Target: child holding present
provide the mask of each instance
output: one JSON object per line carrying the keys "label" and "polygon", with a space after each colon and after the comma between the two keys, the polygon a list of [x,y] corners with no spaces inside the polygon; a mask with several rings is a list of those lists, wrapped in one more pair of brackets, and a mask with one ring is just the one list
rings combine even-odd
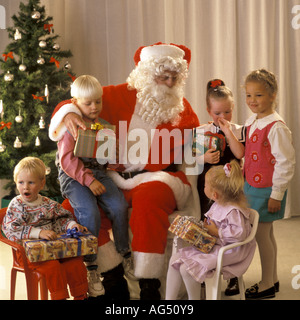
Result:
{"label": "child holding present", "polygon": [[[218,165],[224,165],[234,159],[239,160],[244,157],[245,131],[245,127],[231,122],[234,105],[234,101],[232,92],[225,84],[223,80],[219,79],[215,79],[208,82],[206,98],[207,110],[213,121],[210,123],[202,125],[196,130],[201,129],[206,133],[215,134],[222,137],[224,142],[225,147],[222,152],[213,148],[206,151],[204,155],[198,156],[196,159],[198,163],[203,165],[203,172],[198,177],[197,187],[200,199],[201,217],[202,221],[204,219],[204,215],[210,208],[212,202],[206,195],[204,191],[205,177],[206,172],[213,166]],[[225,291],[225,295],[231,296],[239,293],[238,281],[237,277],[229,280]]]}
{"label": "child holding present", "polygon": [[218,134],[224,137],[225,145],[225,149],[221,154],[220,150],[211,149],[207,150],[204,155],[197,157],[197,162],[204,165],[203,172],[198,177],[198,191],[200,199],[201,213],[201,217],[203,220],[205,214],[209,209],[212,203],[205,194],[204,189],[205,173],[214,165],[223,165],[234,159],[241,160],[244,156],[245,128],[237,124],[231,123],[234,104],[233,94],[221,79],[215,79],[208,82],[207,87],[206,104],[207,102],[207,110],[213,121],[210,123],[202,125],[196,129],[203,129],[204,133]]}
{"label": "child holding present", "polygon": [[276,78],[274,74],[264,69],[252,71],[245,80],[246,102],[250,109],[255,114],[246,121],[247,131],[245,157],[245,192],[251,207],[257,210],[260,216],[259,224],[256,236],[259,250],[262,270],[262,278],[261,282],[246,290],[246,299],[259,299],[275,297],[275,292],[279,290],[279,285],[277,271],[277,248],[273,228],[273,221],[283,218],[285,209],[288,183],[293,178],[295,163],[295,152],[292,143],[292,138],[291,133],[284,121],[275,110],[275,101],[278,89]]}
{"label": "child holding present", "polygon": [[[190,300],[200,300],[201,284],[207,277],[211,277],[216,268],[218,255],[220,248],[231,243],[242,241],[248,237],[251,231],[251,226],[249,218],[250,212],[243,190],[244,184],[243,174],[239,164],[235,159],[223,166],[214,166],[206,173],[205,180],[205,192],[208,198],[214,201],[209,211],[205,214],[206,218],[204,224],[207,229],[209,234],[217,237],[217,242],[209,253],[204,253],[192,246],[181,248],[178,252],[171,256],[167,276],[166,299],[176,299],[183,280]],[[246,271],[252,260],[255,250],[256,245],[255,239],[244,246],[235,248],[224,256],[222,270],[224,279],[229,279],[233,277],[238,277]]]}
{"label": "child holding present", "polygon": [[[63,208],[60,204],[48,198],[41,196],[39,193],[43,188],[45,184],[45,175],[46,169],[44,164],[40,159],[32,157],[26,157],[19,162],[14,170],[14,180],[20,195],[16,196],[10,203],[3,221],[2,230],[5,236],[10,240],[15,241],[19,239],[37,239],[56,240],[57,234],[64,233],[69,229],[75,228],[79,231],[86,231],[87,229],[75,222],[71,213]],[[47,287],[53,300],[63,300],[69,297],[67,286],[68,284],[73,297],[77,300],[86,298],[88,289],[87,276],[87,272],[82,257],[75,257],[69,258],[39,262],[28,262],[31,269],[43,274],[46,279]]]}
{"label": "child holding present", "polygon": [[[107,174],[105,165],[99,164],[96,159],[88,158],[78,158],[74,154],[75,141],[70,133],[66,131],[58,143],[59,169],[59,179],[63,196],[68,198],[78,221],[87,228],[94,235],[98,237],[100,226],[100,214],[98,204],[102,208],[108,217],[112,222],[112,230],[117,251],[124,257],[124,263],[126,276],[130,277],[132,274],[133,262],[129,246],[128,225],[128,205],[123,194]],[[80,111],[84,121],[91,123],[108,123],[98,117],[102,107],[102,87],[97,79],[89,75],[84,75],[77,78],[72,85],[71,91],[72,101]],[[89,289],[90,296],[94,297],[99,296],[104,294],[104,289],[98,275],[96,261],[97,255],[85,256],[85,261],[88,269]]]}

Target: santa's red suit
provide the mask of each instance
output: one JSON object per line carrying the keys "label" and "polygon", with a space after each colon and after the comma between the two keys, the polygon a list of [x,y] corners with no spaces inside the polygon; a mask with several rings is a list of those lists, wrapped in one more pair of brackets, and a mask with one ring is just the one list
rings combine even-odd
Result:
{"label": "santa's red suit", "polygon": [[[131,245],[134,256],[135,276],[139,278],[158,278],[162,275],[169,222],[168,217],[174,210],[183,208],[190,193],[190,186],[185,175],[182,171],[171,172],[167,171],[170,165],[182,152],[184,141],[184,129],[191,129],[199,125],[198,119],[187,100],[183,101],[184,109],[180,115],[180,121],[175,125],[168,123],[157,126],[155,133],[152,126],[143,122],[137,114],[138,103],[136,96],[138,91],[128,89],[127,83],[119,85],[103,87],[103,107],[100,117],[115,125],[117,129],[116,133],[119,140],[124,140],[124,131],[127,139],[137,129],[143,129],[147,136],[144,144],[148,143],[148,160],[143,163],[130,163],[130,157],[116,170],[126,172],[142,172],[131,178],[125,179],[115,171],[110,172],[112,178],[119,187],[124,190],[124,194],[132,210],[130,220],[130,225],[133,236]],[[104,272],[117,266],[122,260],[116,251],[106,232],[109,225],[102,216],[101,230],[99,236],[99,242],[98,263],[100,271]],[[62,120],[67,113],[72,112],[81,113],[69,100],[61,103],[56,107],[52,119],[49,132],[51,139],[58,141],[66,129]],[[165,147],[158,137],[161,132],[174,132],[174,128],[177,133],[177,139],[171,139],[169,162],[163,157]],[[125,150],[130,153],[130,147],[134,149],[135,141]],[[182,138],[178,139],[179,131]]]}

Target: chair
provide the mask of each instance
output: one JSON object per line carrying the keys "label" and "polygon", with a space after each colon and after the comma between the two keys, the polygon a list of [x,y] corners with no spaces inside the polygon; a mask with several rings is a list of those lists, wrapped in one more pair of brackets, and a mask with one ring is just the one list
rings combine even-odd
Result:
{"label": "chair", "polygon": [[[251,209],[250,217],[250,221],[252,225],[252,229],[248,237],[244,241],[240,242],[233,243],[223,247],[219,250],[216,269],[213,277],[205,279],[206,295],[206,300],[221,300],[221,278],[223,263],[223,257],[226,251],[230,250],[236,247],[242,246],[252,241],[255,237],[258,225],[259,215],[257,211],[253,209]],[[240,294],[240,300],[245,300],[245,290],[243,278],[243,274],[238,278],[238,282]],[[173,242],[173,252],[176,252],[180,246],[178,240],[180,240],[176,235]]]}
{"label": "chair", "polygon": [[38,300],[38,287],[40,284],[40,294],[41,300],[48,300],[48,291],[45,278],[43,275],[37,272],[30,269],[28,265],[28,260],[25,253],[23,246],[13,241],[11,241],[4,237],[1,232],[1,228],[2,222],[6,212],[7,207],[0,210],[0,241],[12,247],[13,261],[13,265],[11,271],[11,286],[10,299],[13,300],[15,299],[15,294],[16,280],[17,272],[23,272],[25,275],[27,290],[27,294],[28,300]]}

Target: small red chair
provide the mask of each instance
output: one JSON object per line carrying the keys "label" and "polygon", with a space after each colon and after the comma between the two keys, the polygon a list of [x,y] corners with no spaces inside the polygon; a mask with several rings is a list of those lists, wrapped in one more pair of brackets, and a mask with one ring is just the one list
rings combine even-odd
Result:
{"label": "small red chair", "polygon": [[11,271],[11,286],[10,299],[13,300],[15,299],[15,295],[16,281],[17,272],[23,272],[25,275],[27,290],[27,296],[28,300],[38,300],[39,296],[38,291],[40,284],[40,294],[41,300],[48,300],[48,291],[45,278],[43,275],[37,272],[30,269],[28,265],[28,260],[25,253],[23,246],[13,241],[9,240],[2,235],[1,228],[2,222],[6,212],[7,207],[0,210],[0,241],[12,247],[13,261],[13,265]]}

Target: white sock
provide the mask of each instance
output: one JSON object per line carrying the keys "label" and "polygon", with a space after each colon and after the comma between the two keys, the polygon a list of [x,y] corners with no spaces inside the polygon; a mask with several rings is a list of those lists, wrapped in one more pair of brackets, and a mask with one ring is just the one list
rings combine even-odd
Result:
{"label": "white sock", "polygon": [[185,264],[182,264],[180,267],[180,272],[185,285],[188,295],[189,300],[200,300],[201,296],[201,283],[197,282],[187,271],[186,268],[187,268]]}
{"label": "white sock", "polygon": [[176,300],[178,296],[179,291],[182,283],[182,277],[179,270],[178,270],[171,266],[172,261],[172,257],[171,257],[167,274],[166,285],[166,300]]}

